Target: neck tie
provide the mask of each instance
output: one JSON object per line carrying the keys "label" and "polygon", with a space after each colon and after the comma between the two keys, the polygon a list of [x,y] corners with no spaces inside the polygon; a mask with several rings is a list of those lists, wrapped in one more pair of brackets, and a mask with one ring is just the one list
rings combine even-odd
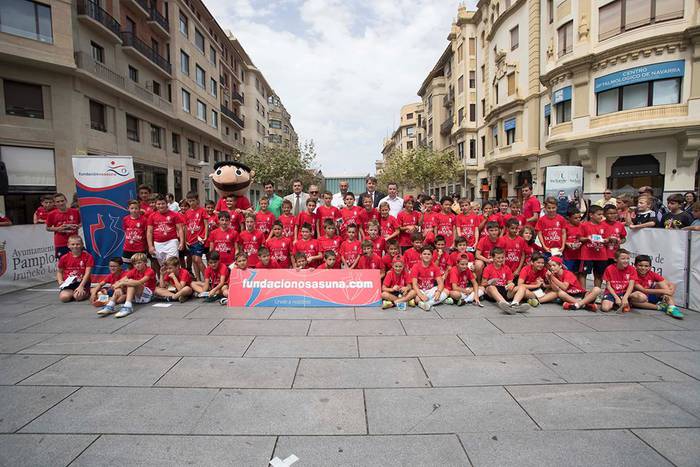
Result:
{"label": "neck tie", "polygon": [[300,195],[298,194],[297,193],[294,208],[294,215],[298,215],[300,211]]}

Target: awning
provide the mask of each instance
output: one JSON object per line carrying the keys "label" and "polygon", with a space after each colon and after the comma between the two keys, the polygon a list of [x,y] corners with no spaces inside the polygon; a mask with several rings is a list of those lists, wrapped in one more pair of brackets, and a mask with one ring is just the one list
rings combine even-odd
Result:
{"label": "awning", "polygon": [[497,136],[498,134],[498,126],[496,125],[492,127],[492,134],[493,136]]}
{"label": "awning", "polygon": [[555,91],[554,91],[552,95],[552,103],[555,104],[562,102],[571,100],[572,96],[572,90],[571,86],[568,86]]}
{"label": "awning", "polygon": [[504,130],[506,131],[510,130],[514,130],[516,126],[516,120],[515,118],[511,118],[504,121]]}
{"label": "awning", "polygon": [[601,92],[623,86],[644,82],[680,77],[684,76],[685,60],[670,61],[640,66],[609,74],[595,79],[594,90],[595,93]]}
{"label": "awning", "polygon": [[651,155],[639,155],[637,156],[627,156],[618,158],[612,165],[611,170],[611,177],[628,177],[651,176],[656,176],[660,175],[659,161]]}
{"label": "awning", "polygon": [[551,106],[550,104],[546,104],[544,107],[544,116],[547,117],[551,115]]}

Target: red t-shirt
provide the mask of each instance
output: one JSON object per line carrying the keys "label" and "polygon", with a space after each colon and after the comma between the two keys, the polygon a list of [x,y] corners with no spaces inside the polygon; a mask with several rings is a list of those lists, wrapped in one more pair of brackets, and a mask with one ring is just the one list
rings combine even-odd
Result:
{"label": "red t-shirt", "polygon": [[386,249],[386,242],[384,238],[380,236],[374,239],[370,238],[365,238],[373,243],[373,252],[381,257],[384,253]]}
{"label": "red t-shirt", "polygon": [[383,285],[388,288],[392,288],[397,285],[401,287],[404,287],[409,284],[411,280],[410,276],[405,269],[398,276],[393,269],[390,269],[386,274],[383,281]]}
{"label": "red t-shirt", "polygon": [[319,221],[320,226],[321,230],[326,220],[332,220],[334,225],[339,217],[340,219],[340,212],[338,208],[334,206],[328,207],[324,205],[320,205],[316,211],[316,215]]}
{"label": "red t-shirt", "polygon": [[[581,260],[606,261],[608,257],[606,246],[602,243],[595,243],[591,241],[583,242],[581,249]],[[591,235],[598,235],[602,238],[604,238],[606,230],[604,223],[594,224],[591,222],[586,222],[581,225],[580,231],[582,237],[591,237]]]}
{"label": "red t-shirt", "polygon": [[465,255],[469,258],[468,259],[469,262],[473,262],[475,259],[474,254],[471,253],[466,251],[462,252],[458,250],[456,250],[449,254],[449,265],[451,266],[455,266],[457,265],[459,261],[461,256]]}
{"label": "red t-shirt", "polygon": [[299,239],[292,245],[292,254],[295,255],[298,253],[303,253],[307,259],[310,267],[314,267],[319,262],[317,261],[310,262],[309,259],[310,257],[317,256],[320,252],[320,248],[317,240],[312,238],[308,240]]}
{"label": "red t-shirt", "polygon": [[378,210],[373,208],[369,211],[363,209],[361,222],[362,229],[366,236],[369,234],[368,230],[369,222],[373,220],[379,221],[380,215]]}
{"label": "red t-shirt", "polygon": [[476,237],[475,235],[481,220],[480,216],[472,213],[468,215],[459,214],[456,219],[456,225],[460,230],[462,235],[467,241],[468,247],[476,247]]}
{"label": "red t-shirt", "polygon": [[363,209],[357,206],[354,206],[350,208],[346,207],[340,210],[342,222],[340,226],[341,235],[345,238],[347,226],[353,224],[358,226],[358,228],[361,226],[363,213]]}
{"label": "red t-shirt", "polygon": [[229,273],[229,269],[224,263],[220,261],[215,269],[210,266],[205,267],[204,277],[209,280],[211,289],[218,286],[220,282],[221,276],[224,276],[224,285],[228,282]]}
{"label": "red t-shirt", "polygon": [[[415,231],[418,231],[418,226],[420,222],[421,218],[421,214],[419,212],[415,211],[408,212],[407,210],[403,210],[398,213],[396,221],[397,220],[399,227],[417,226]],[[407,247],[411,246],[411,238],[412,232],[402,231],[399,235],[399,245],[402,247]]]}
{"label": "red t-shirt", "polygon": [[194,209],[188,209],[184,215],[186,234],[186,243],[189,245],[193,245],[199,241],[198,237],[204,237],[205,223],[207,220],[208,215],[205,209],[201,207]]}
{"label": "red t-shirt", "polygon": [[143,215],[135,219],[130,216],[125,216],[122,220],[122,227],[125,236],[123,250],[125,252],[145,252],[147,248],[146,241],[146,230],[148,221]]}
{"label": "red t-shirt", "polygon": [[286,269],[290,267],[291,263],[290,259],[291,245],[291,239],[282,237],[276,238],[274,237],[269,239],[266,243],[267,248],[270,250],[271,262],[272,268],[277,269]]}
{"label": "red t-shirt", "polygon": [[437,278],[441,276],[442,274],[439,269],[435,264],[431,263],[427,266],[424,266],[422,262],[417,263],[411,270],[411,279],[417,279],[417,285],[420,290],[428,290],[437,285]]}
{"label": "red t-shirt", "polygon": [[296,224],[296,217],[290,214],[290,215],[281,214],[278,219],[282,224],[282,236],[286,238],[292,238],[294,235],[294,228]]}
{"label": "red t-shirt", "polygon": [[543,244],[548,248],[558,248],[561,250],[563,247],[563,233],[568,222],[561,215],[557,215],[553,218],[549,218],[548,216],[540,217],[536,224],[536,230],[542,233]]}
{"label": "red t-shirt", "polygon": [[[329,239],[327,236],[323,236],[318,239],[318,245],[322,253],[325,253],[327,251],[332,251],[338,255],[340,246],[342,239],[337,235]],[[339,258],[337,261],[339,262]]]}
{"label": "red t-shirt", "polygon": [[318,266],[317,269],[322,270],[327,269],[331,269],[335,270],[336,269],[340,269],[340,263],[337,259],[332,268],[328,268],[326,263],[325,262]]}
{"label": "red t-shirt", "polygon": [[496,279],[496,282],[491,285],[500,286],[505,286],[509,283],[512,282],[514,277],[512,271],[505,265],[500,268],[496,268],[494,264],[487,265],[482,274],[482,278],[483,282],[488,283],[488,281],[492,279]]}
{"label": "red t-shirt", "polygon": [[[46,221],[47,227],[59,227],[65,224],[80,224],[81,220],[80,215],[78,210],[74,208],[67,208],[67,210],[63,212],[57,209],[52,210],[47,216]],[[77,229],[66,232],[54,232],[54,247],[63,247],[67,246],[68,238],[72,235],[78,235],[78,229]]]}
{"label": "red t-shirt", "polygon": [[426,244],[430,244],[434,243],[434,239],[435,235],[434,231],[436,224],[436,217],[437,213],[433,212],[427,212],[423,214],[423,219],[421,227],[421,231],[424,237],[424,241]]}
{"label": "red t-shirt", "polygon": [[522,230],[522,227],[526,224],[524,215],[518,215],[516,216],[512,214],[507,214],[503,216],[504,225],[512,218],[517,220],[518,221],[520,230]]}
{"label": "red t-shirt", "polygon": [[620,248],[619,242],[626,238],[627,234],[625,226],[622,222],[616,221],[612,223],[606,221],[601,222],[605,229],[605,238],[614,238],[618,239],[618,243],[608,243],[606,246],[609,259],[614,259],[615,252]]}
{"label": "red t-shirt", "polygon": [[413,267],[417,264],[421,262],[421,255],[420,251],[419,251],[414,248],[410,248],[404,252],[403,257],[404,265],[406,270],[410,272],[412,271]]}
{"label": "red t-shirt", "polygon": [[[539,214],[541,211],[541,204],[533,194],[528,199],[524,200],[523,205],[523,215],[525,219],[531,219],[535,213]],[[535,226],[535,222],[529,222],[529,224]]]}
{"label": "red t-shirt", "polygon": [[637,280],[641,287],[648,289],[653,288],[655,284],[663,282],[665,278],[652,270],[650,270],[643,276],[637,273]]}
{"label": "red t-shirt", "polygon": [[[385,270],[390,271],[393,267],[393,263],[398,259],[402,259],[401,255],[399,254],[392,256],[391,255],[387,253],[387,254],[383,255],[382,260]],[[404,265],[404,271],[408,272],[408,268]]]}
{"label": "red t-shirt", "polygon": [[483,236],[485,237],[480,238],[476,248],[484,258],[491,258],[491,252],[494,248],[498,246],[498,242],[500,238],[493,242],[488,236]]}
{"label": "red t-shirt", "polygon": [[148,201],[140,201],[139,204],[141,211],[145,214],[148,210],[152,211],[152,209],[150,207],[150,202]]}
{"label": "red t-shirt", "polygon": [[236,243],[238,242],[239,234],[234,230],[230,228],[225,231],[220,228],[214,230],[209,234],[208,241],[210,251],[215,251],[219,253],[220,257],[220,261],[223,265],[228,266],[235,261],[236,247]]}
{"label": "red t-shirt", "polygon": [[359,240],[350,241],[345,239],[340,246],[339,251],[340,257],[345,260],[346,265],[350,265],[362,254],[361,243]]}
{"label": "red t-shirt", "polygon": [[449,271],[446,283],[446,287],[453,291],[455,285],[461,288],[466,288],[471,286],[471,282],[475,277],[471,270],[468,268],[461,272],[457,266],[453,266]]}
{"label": "red t-shirt", "polygon": [[381,257],[374,253],[369,257],[362,255],[360,258],[356,267],[356,269],[383,270],[383,265]]}
{"label": "red t-shirt", "polygon": [[264,241],[264,235],[262,232],[255,230],[252,232],[245,230],[239,234],[239,243],[241,244],[243,252],[247,253],[248,259],[248,267],[258,267],[258,250]]}
{"label": "red t-shirt", "polygon": [[507,235],[499,238],[496,244],[499,247],[504,249],[505,257],[505,265],[508,266],[511,271],[515,271],[520,263],[521,257],[524,253],[526,249],[526,241],[521,237],[517,235],[514,239]]}
{"label": "red t-shirt", "polygon": [[567,288],[566,293],[573,295],[581,294],[586,292],[582,287],[575,274],[571,271],[564,269],[562,271],[562,275],[559,279],[560,281],[568,283],[569,287]]}
{"label": "red t-shirt", "polygon": [[539,271],[535,270],[532,265],[525,265],[521,270],[519,275],[519,279],[523,279],[524,284],[532,285],[536,282],[538,278],[545,282],[546,280],[546,273],[547,271],[546,266]]}
{"label": "red t-shirt", "polygon": [[218,228],[219,224],[218,217],[216,214],[212,214],[207,216],[207,220],[209,231],[210,232],[217,228]]}
{"label": "red t-shirt", "polygon": [[[233,209],[247,210],[247,209],[251,208],[251,204],[249,200],[246,196],[236,196],[235,198],[234,205]],[[228,211],[225,197],[223,197],[218,200],[215,211]]]}
{"label": "red t-shirt", "polygon": [[156,286],[155,273],[150,267],[146,267],[142,273],[136,268],[127,271],[126,277],[133,280],[138,281],[142,279],[147,276],[148,280],[145,282],[144,286],[148,288],[152,291],[155,291]]}
{"label": "red t-shirt", "polygon": [[385,239],[391,235],[399,229],[399,224],[397,219],[393,215],[388,215],[386,218],[382,217],[379,218],[380,230],[380,235]]}
{"label": "red t-shirt", "polygon": [[270,211],[264,212],[259,210],[255,215],[255,229],[260,231],[267,235],[269,234],[276,219],[274,214]]}
{"label": "red t-shirt", "polygon": [[450,265],[450,257],[449,253],[443,250],[442,255],[439,254],[437,249],[433,251],[433,263],[438,267],[442,275],[446,272]]}
{"label": "red t-shirt", "polygon": [[[567,243],[576,243],[581,235],[581,224],[575,226],[568,222],[565,227],[567,234]],[[564,250],[563,257],[566,260],[581,260],[581,247],[574,249],[571,248],[567,245],[566,249]]]}
{"label": "red t-shirt", "polygon": [[39,206],[35,212],[37,219],[46,222],[49,213],[56,209],[55,208],[50,211],[47,211],[43,206]]}
{"label": "red t-shirt", "polygon": [[153,226],[153,238],[154,242],[165,242],[178,238],[177,233],[176,225],[180,224],[180,225],[184,224],[184,220],[181,214],[172,211],[168,211],[164,214],[159,212],[155,212],[151,214],[148,220],[148,225]]}
{"label": "red t-shirt", "polygon": [[636,269],[630,265],[626,268],[622,270],[618,269],[616,265],[612,264],[607,267],[603,275],[603,281],[604,279],[619,296],[625,293],[630,281],[637,281],[637,276]]}
{"label": "red t-shirt", "polygon": [[453,246],[454,238],[454,231],[456,218],[455,214],[451,212],[447,214],[441,212],[435,215],[436,227],[436,231],[435,235],[441,235],[445,238],[447,247],[450,248]]}
{"label": "red t-shirt", "polygon": [[[176,275],[180,283],[184,286],[190,285],[192,281],[192,277],[190,273],[184,268],[180,268]],[[165,276],[165,283],[166,287],[171,285],[174,286],[174,283],[169,276]]]}
{"label": "red t-shirt", "polygon": [[233,211],[229,212],[231,219],[231,226],[235,231],[240,232],[246,228],[244,226],[245,222],[245,216],[239,212]]}
{"label": "red t-shirt", "polygon": [[112,285],[119,281],[122,278],[126,276],[126,272],[121,270],[116,273],[111,273],[104,278],[102,282],[107,285],[107,284]]}
{"label": "red t-shirt", "polygon": [[81,281],[83,277],[87,267],[94,267],[94,260],[92,256],[85,251],[82,251],[78,257],[74,256],[71,252],[62,256],[58,263],[58,269],[62,270],[64,280],[71,275],[76,277]]}
{"label": "red t-shirt", "polygon": [[316,223],[317,215],[314,213],[310,213],[307,211],[303,211],[298,214],[297,219],[297,224],[300,238],[301,234],[301,229],[304,224],[307,223],[311,226],[312,237],[316,237],[317,234],[316,229]]}

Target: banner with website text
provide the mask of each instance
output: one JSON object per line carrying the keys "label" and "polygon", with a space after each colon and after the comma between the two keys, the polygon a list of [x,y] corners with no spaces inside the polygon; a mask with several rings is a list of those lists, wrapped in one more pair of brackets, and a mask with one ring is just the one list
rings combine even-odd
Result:
{"label": "banner with website text", "polygon": [[128,214],[127,200],[136,199],[136,186],[132,158],[128,156],[73,156],[73,169],[83,228],[86,249],[94,257],[93,281],[108,274],[109,259],[122,254],[124,235],[122,228],[122,218]]}
{"label": "banner with website text", "polygon": [[302,271],[278,269],[249,269],[245,270],[233,269],[230,276],[228,306],[235,307],[351,307],[379,306],[381,302],[381,286],[379,270],[324,270],[314,269]]}

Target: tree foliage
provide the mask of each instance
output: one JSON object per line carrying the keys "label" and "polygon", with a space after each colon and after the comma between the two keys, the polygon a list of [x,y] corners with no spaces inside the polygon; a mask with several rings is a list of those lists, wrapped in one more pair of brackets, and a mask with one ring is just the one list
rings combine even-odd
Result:
{"label": "tree foliage", "polygon": [[394,151],[385,158],[383,170],[379,177],[380,184],[385,187],[387,183],[394,182],[398,183],[400,188],[417,188],[424,191],[430,185],[449,180],[453,180],[459,173],[461,166],[459,161],[453,152],[436,151],[426,146],[420,146],[416,148],[404,151]]}
{"label": "tree foliage", "polygon": [[284,192],[290,192],[293,179],[300,178],[306,187],[313,183],[317,183],[315,165],[316,155],[315,146],[312,140],[296,146],[282,147],[265,146],[260,149],[254,148],[248,148],[241,155],[241,160],[255,171],[254,182],[259,183],[270,181],[274,182],[277,190]]}

